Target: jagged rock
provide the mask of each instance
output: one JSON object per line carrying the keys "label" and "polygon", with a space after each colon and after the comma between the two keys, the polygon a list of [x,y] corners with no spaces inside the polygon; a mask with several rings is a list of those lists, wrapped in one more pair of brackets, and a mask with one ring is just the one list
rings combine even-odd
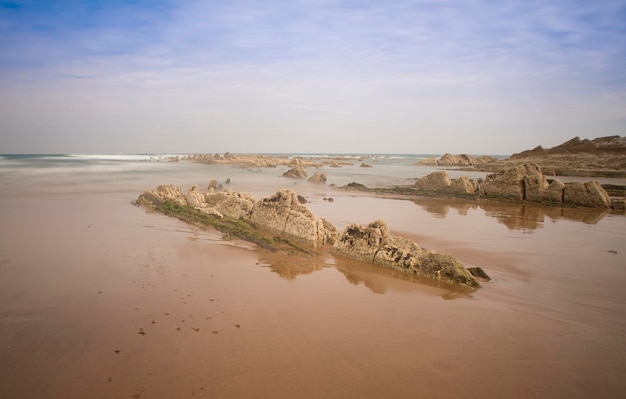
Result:
{"label": "jagged rock", "polygon": [[482,194],[487,197],[504,198],[516,200],[520,201],[524,199],[524,178],[526,170],[522,164],[514,167],[506,169],[503,171],[488,175],[485,180],[482,186]]}
{"label": "jagged rock", "polygon": [[441,281],[459,284],[471,288],[476,288],[480,286],[476,280],[462,264],[449,254],[440,254],[423,249],[413,241],[401,237],[391,236],[387,224],[381,220],[376,220],[365,227],[357,224],[350,224],[333,246],[333,253],[359,260]]}
{"label": "jagged rock", "polygon": [[320,218],[322,225],[324,229],[323,233],[324,235],[324,243],[328,245],[333,245],[340,236],[340,232],[339,232],[334,225],[324,218]]}
{"label": "jagged rock", "polygon": [[197,185],[193,185],[188,191],[185,197],[188,205],[195,207],[206,207],[207,205],[205,199],[205,194],[201,193]]}
{"label": "jagged rock", "polygon": [[208,189],[212,189],[210,188],[216,189],[218,184],[217,180],[216,179],[212,179],[209,184]]}
{"label": "jagged rock", "polygon": [[524,185],[523,184],[524,192],[524,199],[536,202],[541,202],[544,192],[550,185],[538,166],[533,164],[528,165],[524,165],[525,170],[523,179]]}
{"label": "jagged rock", "polygon": [[563,202],[568,205],[594,207],[605,208],[609,208],[611,205],[611,200],[606,192],[596,180],[584,183],[569,183],[565,184],[563,196]]}
{"label": "jagged rock", "polygon": [[433,190],[442,191],[447,189],[451,185],[451,181],[447,172],[445,171],[437,171],[430,174],[419,179],[414,185],[415,188],[425,190]]}
{"label": "jagged rock", "polygon": [[341,168],[342,166],[337,162],[331,162],[329,165],[329,167],[334,168]]}
{"label": "jagged rock", "polygon": [[467,195],[475,194],[478,189],[478,183],[474,180],[469,179],[466,175],[461,177],[453,180],[448,188],[449,191],[453,193],[464,194],[469,194]]}
{"label": "jagged rock", "polygon": [[477,277],[482,279],[486,281],[490,281],[491,279],[484,270],[480,267],[471,267],[467,269],[474,277]]}
{"label": "jagged rock", "polygon": [[367,163],[364,162],[359,166],[365,168],[369,168],[373,167],[373,166]]}
{"label": "jagged rock", "polygon": [[[333,245],[333,252],[342,255],[438,280],[459,284],[472,288],[480,287],[476,281],[461,263],[448,254],[439,254],[425,250],[415,243],[404,238],[391,236],[385,221],[379,220],[366,227],[355,225],[348,226],[343,234],[339,233],[331,223],[323,218],[317,218],[305,205],[301,204],[296,193],[288,189],[281,189],[275,194],[257,201],[249,194],[234,192],[230,189],[217,193],[201,193],[196,186],[191,187],[185,196],[179,188],[171,186],[160,186],[155,190],[147,191],[140,195],[136,203],[151,209],[156,209],[169,215],[181,217],[183,220],[196,222],[200,220],[187,208],[178,209],[165,204],[166,201],[172,201],[180,205],[189,205],[198,212],[228,218],[220,228],[225,229],[227,236],[238,233],[240,225],[233,224],[232,218],[250,224],[248,228],[264,230],[304,242],[314,248],[318,248],[328,244]],[[252,240],[260,244],[264,242],[258,235],[243,232],[236,236]]]}
{"label": "jagged rock", "polygon": [[535,200],[542,203],[559,204],[563,203],[563,196],[565,184],[558,180],[553,180],[549,185],[547,189],[541,191],[535,196]]}
{"label": "jagged rock", "polygon": [[263,198],[255,203],[249,216],[251,222],[268,230],[303,240],[314,247],[321,247],[326,241],[326,237],[323,222],[319,219],[305,206],[298,201],[297,194],[291,190],[287,189],[281,189],[275,194],[271,196]]}
{"label": "jagged rock", "polygon": [[314,183],[325,183],[327,179],[327,177],[324,173],[317,171],[310,177],[309,177],[308,181]]}
{"label": "jagged rock", "polygon": [[498,160],[492,163],[476,166],[476,169],[487,171],[496,171],[519,164],[532,163],[540,165],[544,173],[553,175],[592,176],[615,177],[624,177],[626,173],[626,137],[614,136],[609,136],[589,140],[576,137],[552,148],[544,148],[540,146],[515,154],[504,160]]}
{"label": "jagged rock", "polygon": [[290,169],[282,175],[283,177],[296,178],[300,179],[308,177],[307,176],[307,174],[303,167],[299,165],[297,165]]}
{"label": "jagged rock", "polygon": [[487,197],[506,198],[520,201],[524,200],[532,202],[559,204],[563,203],[572,206],[607,208],[611,207],[611,200],[609,196],[599,183],[595,181],[584,183],[569,183],[565,184],[555,179],[550,185],[542,172],[540,167],[534,164],[524,164],[515,166],[498,173],[489,175],[482,186],[482,194]]}
{"label": "jagged rock", "polygon": [[303,196],[299,194],[298,193],[297,198],[301,205],[302,204],[306,204],[308,202],[306,198]]}
{"label": "jagged rock", "polygon": [[243,192],[233,192],[232,189],[228,189],[222,192],[212,194],[208,193],[205,196],[205,201],[208,206],[213,208],[225,215],[234,219],[243,218],[247,218],[252,210],[256,200],[251,194]]}
{"label": "jagged rock", "polygon": [[146,191],[140,195],[137,201],[138,205],[148,205],[153,203],[160,204],[166,201],[170,200],[178,205],[187,206],[187,201],[180,188],[170,185],[161,185],[156,188],[158,189]]}
{"label": "jagged rock", "polygon": [[496,161],[497,159],[493,157],[485,156],[476,157],[471,155],[465,154],[454,155],[446,153],[438,159],[433,157],[422,160],[417,165],[440,166],[469,166],[480,165]]}

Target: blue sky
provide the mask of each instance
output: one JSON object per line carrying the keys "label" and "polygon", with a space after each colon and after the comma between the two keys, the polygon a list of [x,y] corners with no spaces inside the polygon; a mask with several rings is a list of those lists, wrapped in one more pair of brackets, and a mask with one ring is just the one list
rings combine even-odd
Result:
{"label": "blue sky", "polygon": [[323,1],[0,1],[0,152],[110,153],[155,152],[313,152],[511,154],[540,144],[547,148],[577,136],[589,138],[610,135],[626,135],[626,1]]}

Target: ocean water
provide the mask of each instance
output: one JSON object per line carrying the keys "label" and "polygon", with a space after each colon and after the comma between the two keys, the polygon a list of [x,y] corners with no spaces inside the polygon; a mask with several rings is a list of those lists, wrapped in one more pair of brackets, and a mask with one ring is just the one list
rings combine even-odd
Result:
{"label": "ocean water", "polygon": [[[208,185],[209,181],[214,178],[221,182],[231,179],[233,189],[246,189],[256,192],[267,192],[295,182],[280,177],[289,167],[246,169],[231,165],[208,165],[183,161],[179,162],[168,162],[169,157],[182,156],[186,154],[141,154],[119,155],[72,155],[51,154],[47,155],[0,155],[0,178],[4,184],[21,184],[25,182],[41,188],[54,189],[50,186],[80,189],[94,188],[106,181],[107,186],[119,189],[136,188],[138,183],[143,183],[146,189],[159,184],[172,184],[185,187],[196,184],[200,186]],[[354,181],[370,186],[386,186],[409,183],[437,169],[415,165],[419,160],[432,156],[427,154],[415,155],[375,155],[367,160],[374,168],[361,168],[361,155],[345,155],[355,164],[336,168],[323,168],[328,177],[328,184],[344,185]],[[486,173],[478,172],[461,172],[454,170],[448,170],[452,178],[466,175],[473,178],[484,177]],[[296,156],[312,156],[323,159],[334,156],[330,154],[270,154],[274,155],[286,155],[292,158]],[[297,182],[305,191],[312,187],[302,182]]]}
{"label": "ocean water", "polygon": [[[93,397],[195,397],[234,398],[240,397],[483,398],[549,397],[554,398],[620,397],[626,387],[626,249],[626,215],[600,210],[443,200],[434,198],[392,199],[333,189],[328,184],[342,185],[354,181],[370,186],[406,184],[437,169],[412,165],[428,155],[381,155],[367,160],[374,168],[361,168],[358,153],[350,167],[321,169],[329,177],[326,186],[280,177],[287,167],[246,169],[166,160],[170,154],[130,155],[1,155],[0,163],[0,397]],[[428,249],[451,254],[468,266],[481,266],[493,279],[471,294],[411,281],[399,275],[327,254],[316,258],[279,257],[242,242],[225,241],[214,231],[200,229],[131,205],[141,192],[165,184],[205,189],[211,179],[237,191],[248,191],[258,198],[286,186],[305,196],[312,211],[342,229],[349,224],[385,219],[393,233],[409,237]],[[485,175],[448,170],[452,177]]]}

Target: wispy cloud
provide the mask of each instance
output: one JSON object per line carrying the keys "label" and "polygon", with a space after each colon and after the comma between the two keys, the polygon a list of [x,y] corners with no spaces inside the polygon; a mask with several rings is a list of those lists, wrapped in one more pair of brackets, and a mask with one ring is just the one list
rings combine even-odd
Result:
{"label": "wispy cloud", "polygon": [[[184,103],[188,110],[205,109],[218,120],[222,115],[251,115],[257,129],[280,130],[281,120],[288,128],[326,117],[325,130],[353,135],[367,125],[378,128],[391,121],[390,130],[424,129],[444,131],[451,136],[480,131],[501,132],[507,118],[490,123],[488,115],[499,112],[509,117],[511,135],[526,128],[541,132],[531,144],[535,146],[540,135],[558,128],[565,137],[596,125],[613,132],[624,128],[624,115],[626,86],[626,5],[621,0],[585,1],[444,1],[237,1],[227,2],[184,1],[87,2],[80,5],[73,1],[30,2],[0,2],[0,83],[5,103],[29,93],[38,101],[52,92],[65,91],[67,99],[91,97],[93,107],[110,105],[110,96],[128,96],[154,105],[162,113],[180,114],[175,103]],[[582,107],[586,103],[587,119],[581,124],[581,116],[542,124],[546,119],[565,118],[568,107]],[[251,123],[240,123],[231,129],[252,129]],[[267,118],[257,115],[263,109]],[[3,118],[13,118],[4,111]]]}

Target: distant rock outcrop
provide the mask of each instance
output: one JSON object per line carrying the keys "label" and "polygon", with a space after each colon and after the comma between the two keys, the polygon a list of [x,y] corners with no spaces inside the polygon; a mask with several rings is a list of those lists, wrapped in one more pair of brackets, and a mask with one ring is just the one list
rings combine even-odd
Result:
{"label": "distant rock outcrop", "polygon": [[422,160],[416,164],[418,165],[437,166],[468,166],[481,165],[487,163],[493,162],[498,159],[493,157],[487,156],[482,156],[476,157],[471,155],[465,154],[454,155],[452,154],[446,153],[438,159],[433,157]]}
{"label": "distant rock outcrop", "polygon": [[581,139],[577,136],[557,146],[551,148],[545,149],[541,146],[514,154],[509,157],[510,160],[523,159],[553,155],[568,155],[585,153],[590,154],[617,154],[626,155],[626,137],[614,136],[601,137],[591,140]]}
{"label": "distant rock outcrop", "polygon": [[326,174],[318,171],[319,172],[315,172],[311,177],[309,177],[308,181],[314,183],[324,183],[327,181],[327,177]]}
{"label": "distant rock outcrop", "polygon": [[538,165],[532,164],[524,164],[505,169],[504,171],[488,175],[481,187],[481,194],[488,198],[498,198],[539,203],[562,204],[573,206],[603,208],[611,208],[611,200],[609,196],[599,183],[595,181],[584,183],[563,183],[557,180],[549,183]]}
{"label": "distant rock outcrop", "polygon": [[387,224],[380,219],[365,226],[354,224],[349,225],[333,246],[332,252],[336,254],[425,277],[435,280],[462,285],[473,289],[481,286],[466,268],[456,259],[448,254],[441,254],[425,250],[414,242],[403,237],[391,236]]}
{"label": "distant rock outcrop", "polygon": [[564,205],[572,207],[616,208],[624,202],[622,197],[612,198],[596,180],[585,183],[563,183],[557,180],[548,181],[537,164],[523,164],[513,166],[496,173],[489,174],[484,181],[478,180],[472,180],[465,176],[455,179],[451,179],[446,171],[437,171],[418,179],[412,186],[395,186],[391,188],[369,188],[359,183],[353,182],[341,187],[346,190],[351,190],[386,193],[471,198],[475,199],[484,198],[524,203],[537,203],[549,205]]}
{"label": "distant rock outcrop", "polygon": [[307,173],[301,165],[297,164],[290,169],[281,176],[285,177],[301,179],[302,179],[307,177]]}
{"label": "distant rock outcrop", "polygon": [[545,174],[557,176],[571,176],[626,177],[626,137],[614,136],[607,136],[591,140],[575,137],[558,146],[546,149],[541,146],[512,155],[507,159],[501,160],[491,163],[474,166],[474,169],[485,171],[500,171],[513,166],[531,163],[539,165]]}

